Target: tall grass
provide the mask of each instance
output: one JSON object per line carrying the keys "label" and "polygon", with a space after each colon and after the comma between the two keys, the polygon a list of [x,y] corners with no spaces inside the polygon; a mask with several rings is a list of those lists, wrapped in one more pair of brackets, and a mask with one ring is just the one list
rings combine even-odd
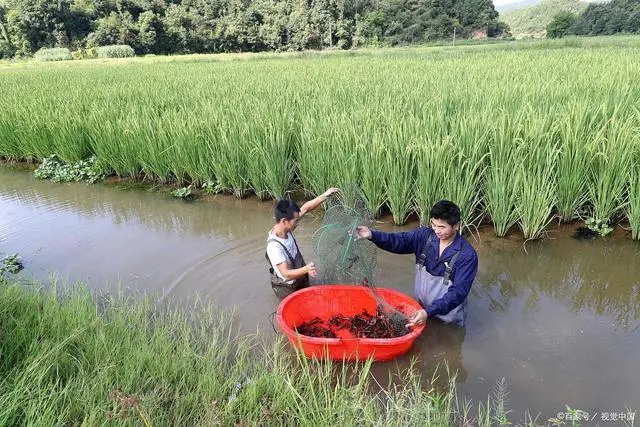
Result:
{"label": "tall grass", "polygon": [[[391,211],[395,222],[402,223],[415,212],[424,224],[432,203],[444,197],[457,203],[463,211],[463,228],[473,227],[486,217],[501,236],[517,222],[529,237],[535,235],[548,207],[565,222],[589,215],[617,219],[629,200],[626,171],[639,167],[629,142],[638,136],[640,118],[634,106],[640,97],[640,72],[634,59],[640,54],[640,48],[627,40],[575,40],[570,43],[547,42],[516,45],[473,46],[455,51],[443,48],[387,50],[341,55],[268,56],[263,60],[194,62],[191,58],[110,60],[108,66],[78,61],[5,68],[0,75],[0,157],[39,160],[55,154],[70,163],[93,154],[108,172],[157,181],[201,184],[210,181],[241,198],[253,191],[261,199],[281,197],[299,185],[308,194],[320,194],[331,186],[349,186],[357,182],[372,212]],[[532,139],[559,150],[557,157],[555,177],[521,167],[524,146]],[[539,195],[527,181],[545,182]],[[545,180],[555,181],[554,197]],[[614,49],[601,49],[609,43]]]}
{"label": "tall grass", "polygon": [[557,173],[558,143],[554,141],[552,121],[553,114],[551,113],[542,118],[530,113],[523,118],[526,122],[526,131],[520,148],[520,163],[514,173],[518,176],[519,188],[519,193],[517,201],[518,222],[526,240],[539,238],[546,225],[551,221],[551,213],[557,199]]}
{"label": "tall grass", "polygon": [[457,425],[469,416],[458,409],[453,373],[448,387],[441,391],[424,390],[419,372],[414,367],[400,373],[400,385],[372,384],[371,361],[359,364],[342,364],[309,360],[294,352],[280,338],[269,344],[258,335],[241,335],[233,327],[231,313],[215,311],[199,303],[186,307],[157,307],[151,300],[119,296],[97,296],[97,304],[84,288],[62,289],[55,285],[49,290],[7,284],[0,277],[0,326],[2,333],[0,344],[0,399],[0,425],[191,425],[411,425]]}

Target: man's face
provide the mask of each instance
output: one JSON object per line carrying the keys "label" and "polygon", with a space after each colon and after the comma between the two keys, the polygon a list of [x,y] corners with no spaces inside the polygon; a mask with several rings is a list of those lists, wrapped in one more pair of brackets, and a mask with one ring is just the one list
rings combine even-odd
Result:
{"label": "man's face", "polygon": [[294,216],[291,220],[283,219],[281,220],[284,222],[284,226],[287,231],[288,232],[292,232],[296,229],[300,215],[299,216],[299,212],[294,212]]}
{"label": "man's face", "polygon": [[431,226],[438,238],[442,241],[442,240],[446,241],[454,237],[459,227],[459,224],[452,226],[445,221],[440,219],[431,218]]}

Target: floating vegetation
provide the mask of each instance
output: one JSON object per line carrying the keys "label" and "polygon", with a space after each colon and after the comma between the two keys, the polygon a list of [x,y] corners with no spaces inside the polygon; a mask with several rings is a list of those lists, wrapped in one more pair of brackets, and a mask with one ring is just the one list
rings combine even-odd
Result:
{"label": "floating vegetation", "polygon": [[17,253],[12,254],[3,258],[0,264],[0,278],[5,274],[16,274],[24,268],[21,258]]}
{"label": "floating vegetation", "polygon": [[82,181],[93,184],[104,179],[105,175],[95,156],[92,156],[87,159],[76,162],[70,165],[65,163],[55,155],[45,158],[39,167],[34,172],[35,177],[39,179],[48,179],[54,182],[77,182]]}
{"label": "floating vegetation", "polygon": [[206,180],[202,185],[202,190],[206,193],[216,194],[220,193],[224,191],[222,187],[217,183],[216,182],[211,180]]}
{"label": "floating vegetation", "polygon": [[179,188],[171,192],[172,197],[180,198],[186,201],[191,201],[195,199],[195,195],[192,191],[193,187],[193,185],[188,185],[190,186]]}
{"label": "floating vegetation", "polygon": [[585,224],[589,230],[597,233],[601,236],[606,236],[611,233],[613,229],[608,222],[590,217],[585,222]]}

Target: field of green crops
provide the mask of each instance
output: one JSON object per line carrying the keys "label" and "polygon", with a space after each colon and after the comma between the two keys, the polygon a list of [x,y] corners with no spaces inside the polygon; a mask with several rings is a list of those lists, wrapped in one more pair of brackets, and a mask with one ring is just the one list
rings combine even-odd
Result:
{"label": "field of green crops", "polygon": [[106,170],[122,176],[144,177],[162,182],[213,182],[240,197],[252,192],[263,198],[275,198],[300,185],[309,193],[318,194],[330,186],[358,183],[372,211],[390,210],[396,223],[403,223],[413,211],[425,220],[431,205],[442,197],[461,205],[466,226],[485,221],[493,223],[496,235],[503,236],[516,224],[526,239],[539,237],[550,220],[583,218],[630,222],[633,237],[640,240],[640,37],[551,43],[547,42],[449,48],[421,48],[283,57],[272,56],[220,62],[207,57],[188,57],[163,61],[147,58],[125,61],[82,61],[50,65],[0,66],[0,157],[40,159],[55,154],[70,163],[95,154]]}

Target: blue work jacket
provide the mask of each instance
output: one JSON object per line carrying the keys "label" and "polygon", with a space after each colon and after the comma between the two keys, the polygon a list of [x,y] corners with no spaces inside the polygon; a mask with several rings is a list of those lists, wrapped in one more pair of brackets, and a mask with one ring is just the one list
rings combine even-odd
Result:
{"label": "blue work jacket", "polygon": [[[439,246],[439,240],[434,231],[428,227],[420,227],[412,231],[392,233],[388,233],[371,229],[371,240],[378,248],[397,254],[415,254],[417,263],[424,248],[428,248],[425,266],[430,274],[436,276],[445,276],[445,262],[449,263],[455,252],[461,252],[453,266],[450,278],[452,284],[444,295],[428,307],[424,307],[430,317],[438,315],[445,315],[458,306],[467,298],[476,275],[478,266],[478,258],[475,249],[458,233],[452,243],[444,250],[442,257],[438,258]],[[426,245],[431,241],[430,247]]]}

